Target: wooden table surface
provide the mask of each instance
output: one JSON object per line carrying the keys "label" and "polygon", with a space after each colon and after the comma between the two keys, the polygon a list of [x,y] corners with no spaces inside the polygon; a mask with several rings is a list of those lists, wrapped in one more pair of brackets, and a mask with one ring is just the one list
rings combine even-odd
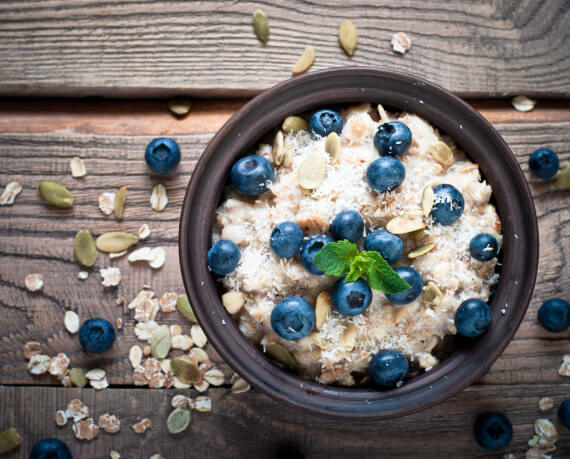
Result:
{"label": "wooden table surface", "polygon": [[[275,402],[255,390],[233,395],[227,386],[207,390],[213,401],[213,413],[194,413],[190,430],[177,438],[167,435],[165,421],[173,394],[196,391],[134,387],[128,351],[136,342],[133,313],[115,303],[119,295],[130,301],[146,283],[159,295],[168,291],[183,292],[177,253],[178,221],[185,189],[197,159],[215,132],[246,100],[219,97],[252,95],[290,76],[289,70],[305,44],[317,48],[316,69],[351,64],[396,68],[424,76],[467,98],[492,123],[509,144],[528,178],[528,158],[537,147],[548,146],[557,152],[564,167],[570,160],[570,77],[569,5],[567,1],[530,1],[442,2],[346,2],[340,7],[330,2],[294,0],[286,4],[213,1],[193,2],[32,1],[0,3],[0,95],[20,97],[0,99],[0,188],[12,181],[22,182],[23,190],[12,207],[0,207],[0,421],[0,430],[14,425],[25,437],[22,446],[5,457],[26,457],[33,443],[43,437],[65,439],[76,458],[106,458],[112,448],[126,457],[145,458],[158,452],[168,459],[180,457],[290,457],[295,450],[309,457],[498,457],[479,448],[471,436],[475,414],[490,409],[507,412],[515,428],[510,451],[523,458],[535,418],[546,417],[558,424],[560,437],[555,458],[570,457],[570,432],[556,422],[555,409],[540,414],[536,404],[541,397],[552,396],[557,404],[570,396],[570,380],[556,373],[564,354],[570,353],[569,333],[551,334],[537,324],[536,313],[541,303],[552,296],[570,298],[570,236],[568,191],[556,190],[552,184],[529,179],[540,224],[540,265],[534,296],[527,314],[513,341],[487,375],[448,401],[418,414],[382,423],[346,423],[308,415]],[[153,232],[145,245],[166,248],[166,265],[160,271],[101,254],[87,281],[77,280],[78,265],[73,256],[73,238],[79,229],[88,228],[94,235],[113,230],[133,231],[146,222]],[[105,368],[111,387],[103,391],[62,387],[55,377],[29,375],[21,346],[30,340],[38,340],[46,354],[67,353],[74,368]],[[112,411],[123,421],[120,434],[102,434],[91,442],[74,440],[70,427],[57,428],[52,417],[73,398],[83,399],[95,416]],[[82,320],[95,316],[125,321],[112,350],[100,358],[81,352],[77,337],[64,330],[63,317],[66,310],[76,310]],[[150,173],[143,159],[146,143],[160,134],[174,137],[182,148],[182,162],[172,175],[160,178]],[[53,209],[41,201],[36,188],[41,180],[57,180],[71,190],[76,200],[71,210]],[[102,215],[96,203],[100,192],[129,188],[124,220]],[[336,27],[343,18],[352,18],[359,30],[359,46],[353,58],[348,60],[336,43]],[[190,115],[179,120],[168,112],[166,98],[148,99],[173,93],[216,98],[195,100]],[[253,36],[249,17],[257,6],[266,10],[272,25],[270,42],[262,47]],[[412,35],[413,47],[404,58],[390,53],[390,34],[402,30]],[[539,97],[536,110],[518,113],[503,96],[519,93]],[[165,184],[170,204],[161,214],[150,209],[149,198],[154,183]],[[102,287],[98,269],[118,265],[124,277],[116,290]],[[37,272],[44,275],[45,287],[34,295],[24,288],[24,275]],[[80,155],[87,166],[87,176],[76,180],[69,174],[69,160]],[[159,323],[180,324],[187,334],[191,325],[178,312],[159,315]],[[154,427],[142,436],[134,433],[129,426],[141,417],[151,417]],[[208,344],[207,351],[228,377],[233,373]],[[128,96],[132,99],[78,99],[82,95]]]}

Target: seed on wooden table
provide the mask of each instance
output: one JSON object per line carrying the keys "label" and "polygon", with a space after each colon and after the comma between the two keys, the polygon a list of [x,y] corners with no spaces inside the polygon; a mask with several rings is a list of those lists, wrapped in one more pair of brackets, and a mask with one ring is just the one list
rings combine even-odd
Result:
{"label": "seed on wooden table", "polygon": [[253,17],[252,16],[254,30],[258,39],[263,43],[267,42],[269,35],[269,24],[268,19],[265,13],[260,9],[254,10]]}
{"label": "seed on wooden table", "polygon": [[189,320],[197,324],[197,320],[195,316],[189,301],[187,295],[179,295],[177,299],[177,309]]}
{"label": "seed on wooden table", "polygon": [[40,291],[43,287],[44,283],[44,279],[43,275],[39,274],[29,274],[25,276],[24,282],[26,289],[31,292],[35,292]]}
{"label": "seed on wooden table", "polygon": [[159,359],[163,359],[167,356],[171,346],[171,337],[169,327],[166,325],[162,325],[153,331],[151,338],[151,350],[153,357]]}
{"label": "seed on wooden table", "polygon": [[190,112],[192,105],[191,99],[186,98],[176,98],[169,101],[168,104],[169,110],[175,115],[181,117],[186,115]]}
{"label": "seed on wooden table", "polygon": [[191,412],[189,408],[185,407],[178,407],[171,412],[168,417],[166,423],[167,429],[170,434],[178,434],[187,430],[191,420]]}
{"label": "seed on wooden table", "polygon": [[282,122],[282,131],[286,133],[290,133],[295,134],[300,131],[308,131],[308,125],[306,121],[302,118],[298,116],[289,116]]}
{"label": "seed on wooden table", "polygon": [[570,165],[568,165],[557,174],[555,178],[555,186],[558,188],[562,189],[566,189],[570,187]]}
{"label": "seed on wooden table", "polygon": [[297,171],[297,178],[301,187],[306,190],[314,190],[322,184],[326,175],[326,165],[325,161],[321,155],[317,153],[310,153],[300,165]]}
{"label": "seed on wooden table", "polygon": [[80,157],[73,157],[70,161],[70,168],[72,177],[76,178],[80,178],[85,176],[86,174],[86,170],[84,162]]}
{"label": "seed on wooden table", "polygon": [[314,62],[315,58],[315,49],[311,46],[307,46],[304,50],[300,57],[299,57],[292,70],[292,75],[298,75],[303,73],[307,71],[311,67]]}
{"label": "seed on wooden table", "polygon": [[349,20],[345,20],[339,25],[338,36],[339,42],[344,51],[350,56],[352,56],[356,48],[358,40],[357,30],[353,22]]}
{"label": "seed on wooden table", "polygon": [[17,196],[22,190],[22,185],[18,182],[14,181],[9,183],[8,184],[0,196],[0,206],[4,206],[13,205]]}
{"label": "seed on wooden table", "polygon": [[89,273],[85,271],[81,271],[79,272],[78,272],[77,276],[79,280],[86,280],[88,278],[89,274]]}
{"label": "seed on wooden table", "polygon": [[98,250],[108,253],[119,252],[126,250],[138,242],[138,238],[131,234],[124,232],[108,232],[102,234],[97,238],[95,243]]}
{"label": "seed on wooden table", "polygon": [[0,454],[3,454],[19,446],[22,442],[22,438],[15,428],[9,428],[0,432]]}
{"label": "seed on wooden table", "polygon": [[77,387],[84,387],[87,383],[87,379],[84,372],[81,369],[77,368],[72,368],[69,373],[70,378],[73,385]]}
{"label": "seed on wooden table", "polygon": [[205,346],[207,342],[207,338],[202,329],[198,324],[196,324],[191,327],[190,334],[191,337],[196,346],[201,347]]}
{"label": "seed on wooden table", "polygon": [[72,207],[73,201],[73,197],[69,190],[62,185],[56,182],[52,181],[42,181],[39,185],[39,192],[42,198],[49,203],[57,207],[64,208],[68,208]]}
{"label": "seed on wooden table", "polygon": [[202,375],[197,366],[196,363],[191,361],[187,358],[182,357],[178,357],[171,360],[171,368],[174,375],[183,382],[189,384],[200,383],[202,380]]}
{"label": "seed on wooden table", "polygon": [[92,236],[89,230],[81,230],[76,233],[74,244],[74,253],[76,257],[80,264],[87,267],[92,267],[95,263],[97,255],[96,245]]}
{"label": "seed on wooden table", "polygon": [[148,238],[150,236],[151,232],[149,227],[148,224],[142,224],[139,228],[137,232],[137,234],[140,240],[144,240]]}
{"label": "seed on wooden table", "polygon": [[79,317],[77,313],[73,311],[66,311],[64,318],[64,324],[66,329],[69,333],[74,334],[78,332],[79,330],[80,325],[80,321]]}
{"label": "seed on wooden table", "polygon": [[166,207],[168,203],[168,199],[166,189],[163,185],[159,183],[153,187],[150,200],[151,208],[155,211],[159,211],[157,212],[163,211]]}
{"label": "seed on wooden table", "polygon": [[98,198],[98,204],[99,208],[103,214],[107,215],[111,215],[114,210],[114,204],[116,193],[112,192],[105,192],[100,194]]}
{"label": "seed on wooden table", "polygon": [[123,186],[119,190],[116,194],[113,204],[114,208],[114,213],[118,219],[122,219],[124,215],[124,209],[127,197],[127,187]]}

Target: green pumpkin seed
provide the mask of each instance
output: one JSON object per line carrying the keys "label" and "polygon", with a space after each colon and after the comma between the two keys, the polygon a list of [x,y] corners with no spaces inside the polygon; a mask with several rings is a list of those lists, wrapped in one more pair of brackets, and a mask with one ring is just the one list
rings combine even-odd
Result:
{"label": "green pumpkin seed", "polygon": [[202,375],[196,363],[184,357],[179,357],[172,359],[170,363],[171,369],[174,375],[183,382],[187,384],[199,384],[202,379]]}
{"label": "green pumpkin seed", "polygon": [[179,295],[177,298],[177,309],[189,320],[194,323],[198,323],[188,298],[187,295]]}
{"label": "green pumpkin seed", "polygon": [[289,116],[283,121],[282,126],[282,130],[286,133],[291,133],[295,134],[300,131],[308,131],[308,125],[306,121],[302,118],[298,116]]}
{"label": "green pumpkin seed", "polygon": [[453,152],[447,144],[441,141],[433,142],[429,147],[429,152],[434,159],[439,163],[445,166],[450,166],[455,161]]}
{"label": "green pumpkin seed", "polygon": [[428,185],[424,189],[422,195],[422,204],[423,216],[428,217],[433,207],[435,195],[432,187]]}
{"label": "green pumpkin seed", "polygon": [[352,21],[348,20],[344,20],[339,27],[338,36],[340,45],[346,53],[350,56],[352,56],[356,48],[358,39],[357,30],[355,26]]}
{"label": "green pumpkin seed", "polygon": [[273,146],[273,160],[274,164],[278,166],[282,164],[284,157],[283,131],[279,130],[276,134],[274,139]]}
{"label": "green pumpkin seed", "polygon": [[185,407],[178,407],[171,412],[168,417],[166,423],[167,429],[169,433],[175,435],[183,432],[187,430],[190,424],[191,418],[191,412],[189,408]]}
{"label": "green pumpkin seed", "polygon": [[185,116],[190,112],[192,104],[190,99],[184,98],[177,98],[169,101],[168,104],[169,110],[174,114],[178,116]]}
{"label": "green pumpkin seed", "polygon": [[76,235],[74,243],[74,252],[77,259],[83,266],[87,267],[91,267],[95,264],[97,253],[95,243],[91,234],[88,230],[80,230]]}
{"label": "green pumpkin seed", "polygon": [[118,219],[122,219],[124,215],[124,207],[127,196],[127,187],[121,187],[115,196],[114,203],[114,213]]}
{"label": "green pumpkin seed", "polygon": [[96,243],[97,249],[103,252],[110,253],[122,252],[138,242],[138,238],[136,236],[123,232],[109,232],[101,235],[97,238]]}
{"label": "green pumpkin seed", "polygon": [[269,35],[269,24],[268,19],[265,13],[261,9],[257,9],[253,14],[253,24],[256,35],[260,41],[264,43],[267,42]]}
{"label": "green pumpkin seed", "polygon": [[436,284],[430,281],[427,285],[425,289],[422,294],[424,302],[428,304],[437,305],[441,304],[442,298],[443,300],[443,295],[439,288],[438,288]]}
{"label": "green pumpkin seed", "polygon": [[271,357],[271,358],[285,367],[291,370],[296,370],[297,365],[295,360],[288,350],[277,342],[269,342],[265,347],[265,353]]}
{"label": "green pumpkin seed", "polygon": [[431,243],[415,249],[409,252],[407,256],[411,259],[416,258],[417,258],[424,255],[430,251],[435,247],[435,244]]}
{"label": "green pumpkin seed", "polygon": [[73,385],[77,387],[84,387],[87,383],[87,379],[84,372],[81,369],[77,368],[72,368],[69,373],[70,378]]}
{"label": "green pumpkin seed", "polygon": [[338,156],[340,153],[341,146],[339,137],[336,132],[331,132],[327,137],[325,141],[325,150],[330,156],[333,163],[337,160]]}
{"label": "green pumpkin seed", "polygon": [[62,185],[56,182],[52,181],[42,181],[39,185],[39,192],[42,198],[51,204],[57,207],[64,208],[68,208],[72,207],[73,201],[73,197],[71,193]]}
{"label": "green pumpkin seed", "polygon": [[305,48],[305,49],[300,57],[299,57],[292,70],[292,75],[298,75],[303,73],[307,71],[311,67],[314,62],[315,58],[315,51],[313,47],[309,46]]}
{"label": "green pumpkin seed", "polygon": [[0,454],[7,452],[19,446],[22,442],[22,438],[15,428],[8,428],[0,433]]}
{"label": "green pumpkin seed", "polygon": [[563,169],[559,172],[555,178],[555,186],[561,189],[566,189],[570,187],[570,164]]}
{"label": "green pumpkin seed", "polygon": [[157,328],[152,332],[151,341],[151,350],[152,356],[160,360],[164,359],[167,356],[171,346],[171,336],[169,328],[167,325],[162,325]]}

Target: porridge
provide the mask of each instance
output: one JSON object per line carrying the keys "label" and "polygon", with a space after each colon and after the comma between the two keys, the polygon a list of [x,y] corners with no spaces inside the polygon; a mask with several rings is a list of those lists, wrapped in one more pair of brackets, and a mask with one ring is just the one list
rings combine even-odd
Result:
{"label": "porridge", "polygon": [[[380,105],[377,112],[367,103],[340,111],[324,110],[313,114],[309,123],[300,117],[288,117],[271,145],[260,143],[255,154],[239,160],[232,170],[232,186],[228,186],[216,216],[208,259],[211,270],[223,276],[223,304],[233,314],[243,334],[254,344],[302,376],[325,384],[356,385],[374,377],[379,364],[400,371],[399,386],[409,365],[426,372],[438,364],[436,348],[447,335],[478,336],[492,321],[486,303],[497,280],[496,257],[501,241],[501,224],[491,200],[492,188],[481,178],[477,164],[468,160],[462,151],[421,117],[408,113],[387,113]],[[325,249],[350,251],[353,262],[331,275],[322,273]],[[390,292],[389,279],[399,281],[400,288]],[[249,180],[250,173],[259,180]]]}

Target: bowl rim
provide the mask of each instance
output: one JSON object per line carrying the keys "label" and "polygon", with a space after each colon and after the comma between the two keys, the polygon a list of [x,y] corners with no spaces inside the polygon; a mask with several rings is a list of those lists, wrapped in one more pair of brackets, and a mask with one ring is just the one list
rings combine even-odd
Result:
{"label": "bowl rim", "polygon": [[[341,67],[314,72],[282,82],[253,98],[234,114],[211,139],[194,168],[185,196],[181,214],[179,232],[179,257],[184,284],[195,313],[209,340],[226,363],[251,384],[273,398],[312,413],[334,418],[349,418],[355,420],[377,420],[409,414],[433,406],[470,385],[501,355],[521,323],[531,298],[538,267],[538,226],[532,195],[520,166],[506,143],[490,123],[465,102],[441,87],[419,77],[403,72],[366,67]],[[480,168],[483,175],[492,186],[503,234],[503,268],[491,305],[494,312],[492,328],[481,337],[467,343],[431,370],[407,382],[399,388],[384,392],[367,389],[342,388],[314,383],[287,372],[271,362],[243,336],[221,303],[215,279],[207,267],[205,256],[211,242],[211,223],[232,163],[288,116],[333,103],[354,104],[362,102],[380,103],[418,114],[453,139]],[[220,167],[211,167],[214,162]]]}

